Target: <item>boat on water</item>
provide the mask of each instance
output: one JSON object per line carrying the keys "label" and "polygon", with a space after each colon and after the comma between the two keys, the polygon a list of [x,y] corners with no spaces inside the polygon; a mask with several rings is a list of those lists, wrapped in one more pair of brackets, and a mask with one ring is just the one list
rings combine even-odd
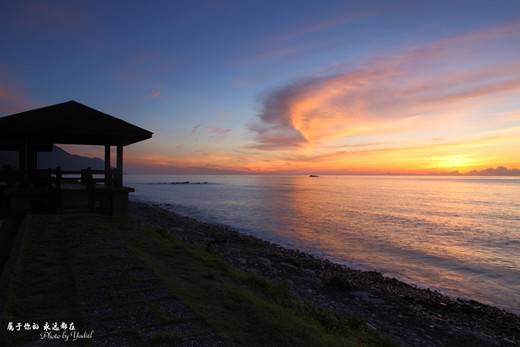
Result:
{"label": "boat on water", "polygon": [[309,177],[313,178],[314,177],[320,177],[317,175],[311,175],[313,174],[309,175]]}

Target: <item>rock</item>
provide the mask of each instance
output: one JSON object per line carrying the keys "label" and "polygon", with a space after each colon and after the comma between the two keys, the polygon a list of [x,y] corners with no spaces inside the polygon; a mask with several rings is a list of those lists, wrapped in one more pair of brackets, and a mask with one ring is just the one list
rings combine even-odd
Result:
{"label": "rock", "polygon": [[270,268],[272,265],[271,261],[268,259],[263,257],[259,257],[258,256],[257,261],[258,264],[268,268]]}
{"label": "rock", "polygon": [[381,304],[385,303],[385,300],[375,297],[370,293],[362,291],[359,291],[350,293],[360,298],[367,303],[372,304]]}
{"label": "rock", "polygon": [[317,288],[322,287],[322,280],[314,276],[307,276],[303,278],[303,282],[307,284],[312,287]]}
{"label": "rock", "polygon": [[377,330],[375,326],[368,322],[366,322],[366,326],[371,329],[373,330]]}
{"label": "rock", "polygon": [[500,344],[495,340],[488,336],[482,332],[470,332],[470,334],[474,336],[478,339],[482,341],[483,343],[488,344],[494,346],[500,346]]}
{"label": "rock", "polygon": [[297,271],[299,270],[298,267],[292,264],[286,262],[283,262],[279,263],[279,265],[287,270],[292,271]]}
{"label": "rock", "polygon": [[332,287],[342,288],[349,289],[352,287],[351,284],[345,276],[337,275],[336,275],[329,280],[327,284],[328,285]]}

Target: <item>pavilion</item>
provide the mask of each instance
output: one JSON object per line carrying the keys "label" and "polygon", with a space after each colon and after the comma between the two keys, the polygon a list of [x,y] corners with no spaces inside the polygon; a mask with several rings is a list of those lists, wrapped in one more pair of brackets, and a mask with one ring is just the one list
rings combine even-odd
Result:
{"label": "pavilion", "polygon": [[[65,196],[78,196],[71,191],[86,192],[90,210],[116,215],[123,215],[127,213],[128,205],[128,193],[134,189],[123,186],[123,147],[152,137],[153,133],[114,117],[74,101],[69,101],[0,118],[0,150],[17,151],[19,155],[19,165],[16,174],[16,184],[4,189],[4,194],[9,195],[13,209],[31,210],[38,204],[54,205],[58,211],[63,210]],[[88,169],[81,172],[67,172],[60,169],[38,170],[37,163],[38,152],[50,152],[55,144],[96,145],[105,146],[105,168],[100,172]],[[114,170],[111,166],[111,147],[116,147],[116,166]],[[80,178],[72,179],[65,176],[80,175]],[[95,174],[102,175],[103,179],[95,178]]]}

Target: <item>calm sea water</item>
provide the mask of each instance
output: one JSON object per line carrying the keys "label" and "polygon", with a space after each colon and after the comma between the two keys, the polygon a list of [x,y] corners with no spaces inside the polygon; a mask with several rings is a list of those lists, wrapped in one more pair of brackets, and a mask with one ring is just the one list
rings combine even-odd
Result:
{"label": "calm sea water", "polygon": [[[323,176],[316,178],[304,176],[125,176],[125,184],[137,189],[130,197],[134,200],[158,203],[171,210],[200,220],[229,226],[237,230],[292,248],[296,248],[345,265],[365,270],[375,270],[415,285],[432,289],[451,296],[473,299],[520,313],[520,178],[474,177],[406,177],[382,176]],[[191,184],[170,184],[187,181]]]}

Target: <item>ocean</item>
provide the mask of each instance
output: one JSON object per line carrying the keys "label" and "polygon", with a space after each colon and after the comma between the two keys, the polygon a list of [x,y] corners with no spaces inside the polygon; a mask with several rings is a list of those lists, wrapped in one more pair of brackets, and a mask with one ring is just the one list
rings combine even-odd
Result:
{"label": "ocean", "polygon": [[239,231],[291,248],[298,249],[354,268],[381,272],[384,276],[393,277],[416,286],[436,290],[446,295],[476,300],[520,314],[520,178],[495,177],[379,176],[265,176],[238,175],[222,176],[180,176],[126,175],[124,184],[136,188],[130,200],[159,204],[164,208],[203,221],[227,226]]}

